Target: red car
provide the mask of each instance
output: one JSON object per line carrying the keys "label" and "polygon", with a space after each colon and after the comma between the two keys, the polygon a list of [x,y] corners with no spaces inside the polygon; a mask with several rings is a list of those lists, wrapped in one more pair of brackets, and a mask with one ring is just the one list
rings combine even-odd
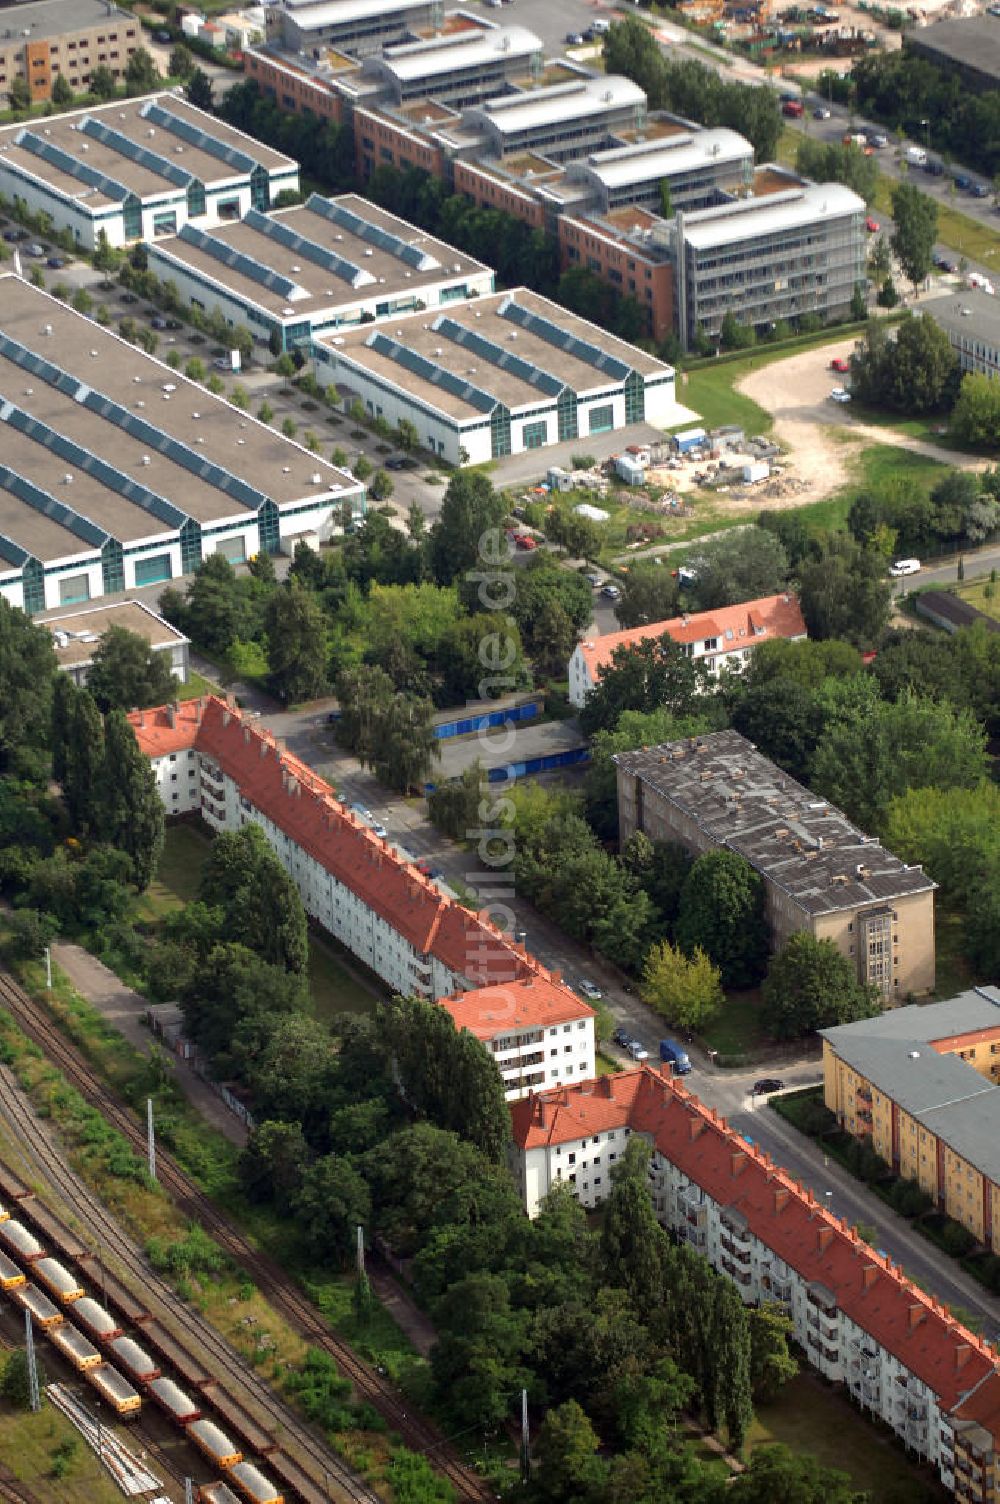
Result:
{"label": "red car", "polygon": [[535,539],[529,535],[523,534],[519,534],[516,541],[516,546],[523,550],[531,551],[537,549],[537,543]]}
{"label": "red car", "polygon": [[850,365],[848,359],[841,357],[836,357],[830,361],[830,369],[840,373],[848,373],[850,370]]}
{"label": "red car", "polygon": [[868,233],[877,233],[880,229],[880,223],[873,217],[869,216],[866,220],[866,229]]}

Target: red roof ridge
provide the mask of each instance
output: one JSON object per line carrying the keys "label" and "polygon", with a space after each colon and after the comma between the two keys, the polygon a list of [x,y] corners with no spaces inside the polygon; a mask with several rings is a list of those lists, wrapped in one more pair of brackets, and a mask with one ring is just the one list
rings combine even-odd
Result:
{"label": "red roof ridge", "polygon": [[[765,634],[786,638],[806,636],[806,628],[798,598],[794,593],[787,591],[752,601],[696,613],[687,613],[656,623],[602,635],[580,642],[578,646],[593,675],[610,663],[615,650],[669,634],[676,643],[687,643],[702,640],[707,636],[723,636],[727,629],[733,630],[732,642],[720,644],[716,652],[723,653],[747,646],[754,638],[753,628],[762,627]],[[743,631],[742,639],[737,635],[739,628]]]}

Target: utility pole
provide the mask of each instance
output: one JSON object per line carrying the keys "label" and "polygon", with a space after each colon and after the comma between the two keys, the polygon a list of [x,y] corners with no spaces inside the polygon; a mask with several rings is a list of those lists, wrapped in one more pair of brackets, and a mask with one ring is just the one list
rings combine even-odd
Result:
{"label": "utility pole", "polygon": [[49,991],[52,987],[52,976],[51,953],[50,948],[46,945],[45,950],[46,978],[46,986]]}
{"label": "utility pole", "polygon": [[157,1178],[156,1169],[156,1155],[153,1104],[152,1098],[150,1096],[147,1100],[147,1128],[148,1150],[148,1171],[150,1179],[155,1182]]}
{"label": "utility pole", "polygon": [[32,1318],[29,1310],[25,1310],[26,1359],[27,1363],[30,1407],[33,1412],[40,1411],[40,1396],[33,1335]]}
{"label": "utility pole", "polygon": [[523,1387],[521,1398],[521,1470],[522,1482],[527,1483],[530,1479],[530,1440],[527,1395],[527,1390]]}
{"label": "utility pole", "polygon": [[365,1257],[364,1230],[362,1224],[357,1224],[357,1270],[359,1278],[363,1278],[366,1272],[365,1267]]}
{"label": "utility pole", "polygon": [[193,1485],[191,1477],[187,1476],[184,1481],[185,1495],[185,1504],[193,1504]]}

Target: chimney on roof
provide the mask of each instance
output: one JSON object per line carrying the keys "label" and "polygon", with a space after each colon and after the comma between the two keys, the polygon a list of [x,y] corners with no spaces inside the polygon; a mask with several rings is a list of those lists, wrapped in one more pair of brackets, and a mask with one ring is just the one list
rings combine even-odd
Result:
{"label": "chimney on roof", "polygon": [[143,729],[145,725],[145,714],[144,710],[139,710],[139,725],[140,729]]}
{"label": "chimney on roof", "polygon": [[547,1122],[546,1103],[540,1096],[536,1100],[537,1120],[540,1127],[547,1127]]}
{"label": "chimney on roof", "polygon": [[972,1349],[971,1345],[967,1343],[963,1343],[956,1348],[955,1355],[955,1362],[956,1370],[961,1370],[965,1365],[972,1354]]}
{"label": "chimney on roof", "polygon": [[790,1190],[786,1187],[780,1187],[774,1191],[774,1209],[776,1214],[782,1210],[787,1204],[791,1195]]}
{"label": "chimney on roof", "polygon": [[689,1121],[689,1134],[691,1141],[695,1141],[704,1130],[706,1125],[703,1119],[699,1116],[692,1115]]}
{"label": "chimney on roof", "polygon": [[737,1178],[744,1168],[747,1160],[746,1154],[739,1150],[735,1150],[731,1155],[731,1172],[733,1177]]}
{"label": "chimney on roof", "polygon": [[174,728],[176,724],[176,704],[168,704],[165,709],[168,726]]}
{"label": "chimney on roof", "polygon": [[600,1094],[610,1099],[613,1095],[612,1082],[612,1078],[610,1074],[599,1077],[599,1088]]}
{"label": "chimney on roof", "polygon": [[869,1263],[864,1266],[863,1273],[863,1287],[868,1290],[873,1286],[876,1280],[878,1272],[877,1266]]}
{"label": "chimney on roof", "polygon": [[908,1312],[908,1323],[910,1330],[915,1329],[926,1317],[926,1311],[924,1307],[917,1303],[909,1305]]}
{"label": "chimney on roof", "polygon": [[824,1252],[830,1245],[834,1237],[834,1228],[827,1226],[818,1229],[818,1248],[820,1252]]}

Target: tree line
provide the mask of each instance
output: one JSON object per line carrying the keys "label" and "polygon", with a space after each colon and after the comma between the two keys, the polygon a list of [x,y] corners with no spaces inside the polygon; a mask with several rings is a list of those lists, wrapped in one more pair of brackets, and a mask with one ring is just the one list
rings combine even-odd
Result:
{"label": "tree line", "polygon": [[922,141],[926,124],[930,120],[936,151],[960,160],[991,178],[1000,170],[1000,97],[995,90],[980,94],[970,91],[956,74],[905,50],[893,52],[877,51],[857,59],[851,72],[857,111]]}

